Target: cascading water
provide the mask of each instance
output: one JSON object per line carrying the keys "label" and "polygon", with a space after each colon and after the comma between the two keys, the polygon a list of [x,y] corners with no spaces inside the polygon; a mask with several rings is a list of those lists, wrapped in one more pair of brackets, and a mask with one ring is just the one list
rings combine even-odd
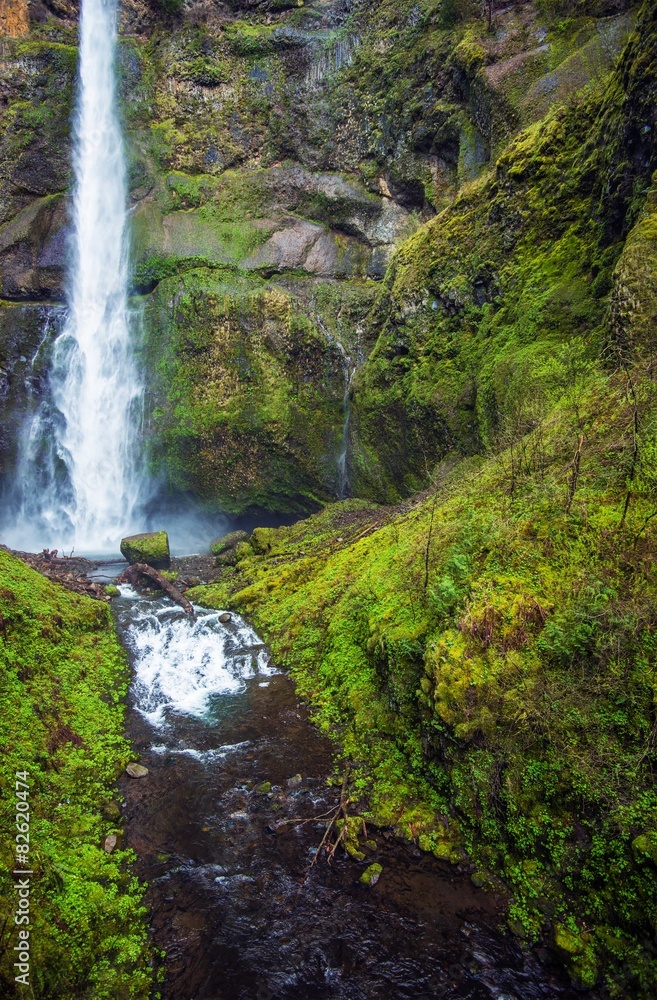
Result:
{"label": "cascading water", "polygon": [[213,699],[221,695],[233,695],[243,690],[245,681],[258,673],[269,674],[275,672],[269,666],[269,655],[256,633],[238,616],[229,614],[230,624],[222,623],[223,613],[197,609],[193,620],[165,599],[143,602],[130,587],[121,586],[123,600],[118,612],[126,643],[134,658],[134,676],[133,689],[136,706],[153,727],[166,727],[171,714],[181,714],[204,719],[210,711]]}
{"label": "cascading water", "polygon": [[53,345],[48,384],[50,390],[24,428],[18,468],[14,526],[5,534],[12,545],[27,547],[74,547],[79,552],[116,551],[121,536],[133,528],[139,494],[140,478],[136,444],[142,393],[134,360],[127,297],[127,186],[123,143],[116,110],[115,58],[117,33],[115,0],[83,0],[80,23],[80,62],[78,112],[75,127],[74,163],[76,180],[73,209],[73,243],[66,320]]}

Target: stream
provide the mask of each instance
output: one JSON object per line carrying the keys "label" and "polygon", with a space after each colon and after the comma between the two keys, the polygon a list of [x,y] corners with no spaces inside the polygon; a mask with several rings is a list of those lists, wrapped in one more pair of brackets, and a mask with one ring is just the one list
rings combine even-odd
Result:
{"label": "stream", "polygon": [[[124,778],[126,844],[138,854],[137,873],[147,882],[153,943],[166,952],[163,1000],[308,1000],[327,997],[358,1000],[430,997],[511,1000],[576,995],[547,954],[526,953],[502,927],[504,901],[475,887],[467,874],[393,838],[389,831],[368,829],[372,855],[360,864],[338,851],[331,865],[316,855],[325,827],[314,819],[304,824],[281,824],[282,819],[319,817],[336,806],[340,790],[326,782],[332,770],[332,745],[313,728],[289,678],[276,670],[258,637],[242,618],[199,609],[193,621],[167,599],[142,597],[124,585],[115,605],[120,631],[133,665],[128,734],[149,773],[144,779]],[[384,866],[378,884],[366,888],[358,878],[373,860]]]}

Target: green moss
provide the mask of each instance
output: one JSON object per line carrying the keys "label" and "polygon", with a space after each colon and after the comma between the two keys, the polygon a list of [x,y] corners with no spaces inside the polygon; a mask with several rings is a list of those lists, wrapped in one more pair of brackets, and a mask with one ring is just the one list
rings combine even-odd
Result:
{"label": "green moss", "polygon": [[[567,960],[576,983],[591,986],[602,968],[612,995],[630,981],[637,996],[651,996],[657,973],[641,942],[657,918],[655,874],[642,838],[653,828],[657,811],[646,744],[651,728],[656,647],[646,610],[655,599],[656,578],[647,554],[654,543],[653,501],[638,488],[620,531],[632,441],[622,436],[631,412],[624,375],[611,375],[594,363],[560,396],[536,429],[486,463],[467,461],[442,469],[436,491],[403,508],[370,508],[361,501],[335,505],[306,522],[258,535],[253,550],[215,590],[199,588],[194,600],[232,606],[251,617],[282,665],[290,667],[301,695],[311,701],[318,724],[340,738],[346,758],[354,764],[353,792],[367,797],[367,821],[389,825],[443,859],[461,861],[464,850],[493,881],[503,879],[513,896],[509,917],[529,941],[548,933],[547,912],[581,938],[580,919],[588,929],[583,948]],[[639,406],[650,426],[654,403],[641,361],[632,375]],[[572,495],[572,456],[581,433],[587,442]],[[648,469],[653,451],[641,437],[642,461]]]}
{"label": "green moss", "polygon": [[361,874],[359,881],[365,886],[370,887],[376,884],[380,877],[383,871],[382,865],[375,863],[367,867],[367,869]]}
{"label": "green moss", "polygon": [[220,556],[228,550],[233,549],[241,542],[248,542],[249,536],[245,531],[234,531],[222,536],[210,544],[210,549],[211,553],[216,556]]}
{"label": "green moss", "polygon": [[[153,416],[160,439],[152,441],[153,461],[179,488],[188,488],[207,501],[239,513],[251,507],[290,511],[316,508],[319,501],[328,497],[337,477],[337,464],[343,420],[344,378],[342,356],[290,294],[276,287],[264,288],[257,280],[226,282],[202,270],[159,285],[147,308],[149,367],[158,373],[153,388]],[[169,305],[172,295],[177,303],[173,312]]]}
{"label": "green moss", "polygon": [[[130,758],[130,747],[123,737],[124,699],[130,674],[106,606],[55,585],[0,550],[0,685],[4,709],[0,726],[3,751],[2,780],[5,793],[0,813],[2,862],[0,880],[0,919],[13,927],[14,904],[12,847],[16,835],[13,795],[16,771],[29,771],[30,861],[33,902],[31,913],[31,981],[36,996],[68,997],[92,990],[94,997],[112,1000],[117,997],[149,998],[153,983],[145,908],[141,904],[143,889],[131,873],[132,851],[118,850],[109,855],[101,848],[105,835],[119,828],[101,817],[101,808],[115,797],[115,780]],[[11,947],[4,952],[0,966],[0,981],[8,991],[15,985]]]}
{"label": "green moss", "polygon": [[156,569],[167,569],[170,564],[170,557],[168,535],[164,530],[159,532],[143,533],[123,538],[120,547],[122,555],[132,564],[139,563],[145,563]]}

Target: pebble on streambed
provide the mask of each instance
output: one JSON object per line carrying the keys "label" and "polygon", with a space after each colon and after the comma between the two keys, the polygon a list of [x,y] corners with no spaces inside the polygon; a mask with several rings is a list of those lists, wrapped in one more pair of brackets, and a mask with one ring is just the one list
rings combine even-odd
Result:
{"label": "pebble on streambed", "polygon": [[379,880],[383,870],[382,864],[376,863],[372,863],[360,876],[359,881],[364,885],[368,887],[374,887]]}
{"label": "pebble on streambed", "polygon": [[130,762],[126,768],[126,773],[133,778],[142,778],[148,775],[148,768],[135,762]]}

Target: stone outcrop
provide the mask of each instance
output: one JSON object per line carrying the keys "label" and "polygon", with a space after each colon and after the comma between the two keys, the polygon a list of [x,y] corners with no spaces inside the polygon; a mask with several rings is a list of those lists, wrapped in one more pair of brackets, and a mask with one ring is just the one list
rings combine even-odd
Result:
{"label": "stone outcrop", "polygon": [[57,300],[64,298],[69,244],[68,202],[64,196],[54,195],[33,202],[0,229],[0,295],[6,299],[36,300],[40,299]]}
{"label": "stone outcrop", "polygon": [[120,545],[121,553],[131,565],[144,563],[156,569],[168,569],[171,563],[168,536],[164,530],[159,532],[143,533],[123,538]]}

